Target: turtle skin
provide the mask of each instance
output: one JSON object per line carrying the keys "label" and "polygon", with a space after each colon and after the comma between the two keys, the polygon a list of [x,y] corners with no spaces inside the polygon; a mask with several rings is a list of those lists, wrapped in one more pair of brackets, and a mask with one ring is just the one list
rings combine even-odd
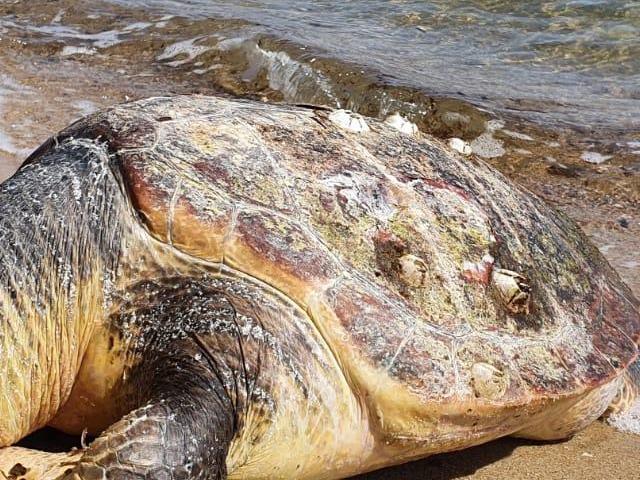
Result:
{"label": "turtle skin", "polygon": [[[110,108],[72,124],[38,149],[0,189],[0,309],[2,346],[16,354],[0,361],[0,445],[8,446],[46,424],[76,435],[86,430],[98,438],[70,459],[50,458],[51,465],[23,462],[36,478],[97,479],[340,478],[509,435],[548,440],[568,437],[600,416],[628,381],[627,370],[637,356],[640,333],[639,302],[575,224],[474,157],[465,159],[429,136],[327,108],[277,105],[218,97],[182,96],[143,100]],[[10,454],[0,451],[0,468]]]}

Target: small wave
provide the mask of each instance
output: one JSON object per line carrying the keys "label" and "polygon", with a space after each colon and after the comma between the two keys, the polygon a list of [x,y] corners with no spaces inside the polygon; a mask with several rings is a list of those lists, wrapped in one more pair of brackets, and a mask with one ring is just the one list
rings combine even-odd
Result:
{"label": "small wave", "polygon": [[270,88],[281,93],[285,101],[292,103],[307,103],[332,106],[340,108],[342,104],[333,91],[332,83],[321,73],[316,71],[308,65],[295,60],[284,51],[272,51],[261,48],[254,40],[240,41],[238,48],[244,52],[249,63],[249,67],[242,75],[242,81],[253,81],[261,72],[265,74]]}
{"label": "small wave", "polygon": [[125,32],[141,31],[153,26],[154,24],[147,22],[134,22],[124,27],[122,31]]}
{"label": "small wave", "polygon": [[118,30],[110,30],[92,34],[88,33],[84,33],[74,28],[66,26],[52,24],[48,25],[36,25],[28,23],[21,24],[5,19],[0,19],[0,25],[33,33],[41,34],[46,38],[54,38],[67,41],[72,40],[88,40],[95,48],[107,48],[121,42],[120,36],[124,33]]}
{"label": "small wave", "polygon": [[161,54],[155,58],[159,61],[168,60],[173,58],[180,57],[179,59],[165,63],[170,66],[175,67],[185,64],[193,60],[204,52],[211,50],[212,47],[207,47],[196,43],[207,37],[198,37],[177,42],[167,46]]}
{"label": "small wave", "polygon": [[383,119],[392,114],[399,113],[421,129],[447,138],[453,136],[472,139],[483,133],[489,114],[468,103],[451,99],[436,100],[426,93],[414,88],[390,85],[375,74],[355,65],[344,64],[338,60],[323,56],[321,52],[266,36],[248,34],[228,35],[216,32],[170,43],[155,58],[161,65],[171,67],[187,75],[194,74],[234,94],[249,95],[276,101],[322,105],[347,109],[369,116]]}

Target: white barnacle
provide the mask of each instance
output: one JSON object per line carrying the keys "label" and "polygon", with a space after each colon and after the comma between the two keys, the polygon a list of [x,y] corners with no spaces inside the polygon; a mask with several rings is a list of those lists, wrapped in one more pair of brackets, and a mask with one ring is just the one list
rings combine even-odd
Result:
{"label": "white barnacle", "polygon": [[490,364],[482,362],[476,362],[471,369],[471,380],[473,389],[476,397],[481,398],[485,398],[494,400],[503,396],[506,390],[507,384],[507,379],[502,371]]}
{"label": "white barnacle", "polygon": [[405,282],[408,285],[412,287],[421,287],[425,286],[425,281],[427,274],[427,270],[428,268],[426,262],[422,259],[414,255],[406,254],[399,259],[401,277]]}
{"label": "white barnacle", "polygon": [[364,118],[360,115],[348,110],[340,109],[332,112],[329,116],[330,120],[339,127],[348,131],[356,133],[368,132],[370,130]]}
{"label": "white barnacle", "polygon": [[385,123],[390,126],[394,128],[402,133],[409,135],[414,135],[418,132],[418,128],[416,124],[408,120],[396,112],[385,119]]}
{"label": "white barnacle", "polygon": [[510,270],[495,268],[492,273],[492,282],[500,297],[509,311],[514,314],[528,314],[530,305],[530,294],[531,290],[526,278],[519,274]]}
{"label": "white barnacle", "polygon": [[459,138],[454,137],[449,139],[448,144],[450,148],[464,155],[470,155],[473,150],[469,143]]}

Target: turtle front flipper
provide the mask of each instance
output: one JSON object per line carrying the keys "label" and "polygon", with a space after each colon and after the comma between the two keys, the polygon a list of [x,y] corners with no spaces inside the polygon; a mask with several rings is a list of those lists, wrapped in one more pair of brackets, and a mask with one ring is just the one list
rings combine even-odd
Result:
{"label": "turtle front flipper", "polygon": [[87,448],[75,466],[59,478],[64,480],[131,479],[161,480],[166,479],[226,479],[226,468],[225,461],[230,442],[235,432],[235,405],[219,374],[210,363],[206,347],[194,336],[189,339],[180,341],[141,367],[132,381],[140,387],[140,392],[146,391],[147,401],[110,427]]}
{"label": "turtle front flipper", "polygon": [[[122,384],[110,391],[113,402],[122,405],[122,411],[134,410],[107,429],[90,445],[68,475],[56,480],[131,479],[207,480],[225,478],[228,470],[229,478],[345,478],[363,470],[362,464],[373,451],[373,442],[364,413],[330,351],[304,311],[268,286],[223,268],[215,275],[204,273],[147,280],[129,287],[109,321],[111,332],[106,341],[113,357],[119,349],[127,352]],[[85,379],[96,375],[92,365],[101,365],[90,352],[86,356],[71,398],[87,395],[91,385]],[[71,402],[69,414],[57,418],[56,427],[77,434],[83,426],[67,420],[73,417],[87,418],[81,403]]]}

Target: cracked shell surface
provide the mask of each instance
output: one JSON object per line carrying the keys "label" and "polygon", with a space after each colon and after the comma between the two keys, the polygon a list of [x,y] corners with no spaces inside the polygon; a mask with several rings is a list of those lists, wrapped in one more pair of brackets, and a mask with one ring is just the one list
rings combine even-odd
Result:
{"label": "cracked shell surface", "polygon": [[438,433],[446,430],[450,449],[455,437],[481,438],[489,427],[472,419],[489,415],[504,435],[523,420],[512,416],[515,407],[531,404],[530,416],[557,398],[579,395],[615,378],[637,354],[640,329],[637,300],[577,226],[530,193],[512,185],[482,161],[447,154],[446,149],[425,135],[401,135],[389,125],[367,118],[368,129],[356,132],[336,126],[328,110],[194,96],[150,99],[120,106],[77,123],[60,136],[101,136],[113,151],[113,170],[119,171],[136,215],[154,237],[197,259],[228,266],[274,287],[305,310],[339,362],[353,390],[367,406],[377,432],[389,443],[404,447],[412,439],[430,443],[429,449],[440,450]]}

